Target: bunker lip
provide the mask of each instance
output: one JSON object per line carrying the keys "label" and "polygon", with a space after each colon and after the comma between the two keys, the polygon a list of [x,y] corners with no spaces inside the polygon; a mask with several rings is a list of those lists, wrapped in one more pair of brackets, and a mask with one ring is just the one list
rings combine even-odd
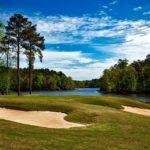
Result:
{"label": "bunker lip", "polygon": [[41,127],[52,128],[66,128],[81,127],[85,127],[86,125],[75,123],[69,122],[64,119],[67,114],[59,112],[45,111],[28,111],[16,110],[4,108],[0,108],[0,119],[2,119],[15,122],[24,124],[37,126]]}
{"label": "bunker lip", "polygon": [[150,116],[150,109],[145,109],[134,107],[127,106],[123,106],[124,109],[122,110],[124,111],[133,113],[147,116]]}

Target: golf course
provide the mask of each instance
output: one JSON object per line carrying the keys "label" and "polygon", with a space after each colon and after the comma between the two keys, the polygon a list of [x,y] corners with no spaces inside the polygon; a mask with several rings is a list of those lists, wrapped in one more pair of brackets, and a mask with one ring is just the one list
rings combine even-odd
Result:
{"label": "golf course", "polygon": [[[137,149],[144,150],[148,150],[150,147],[150,116],[147,116],[124,111],[124,106],[128,106],[130,108],[139,108],[139,110],[150,110],[150,106],[149,103],[144,103],[129,99],[125,98],[112,97],[94,96],[45,96],[35,95],[31,96],[28,95],[19,97],[15,96],[0,96],[0,108],[4,108],[10,110],[23,111],[30,112],[34,111],[35,112],[59,112],[67,114],[64,119],[69,122],[79,124],[84,126],[79,127],[63,128],[64,127],[54,128],[43,127],[18,123],[15,121],[11,121],[0,118],[0,149],[3,150],[13,149],[17,150],[40,149],[60,149],[64,150],[69,149],[83,149],[87,150],[96,149],[114,150],[121,149],[128,149],[133,150]],[[17,118],[17,114],[15,114]]]}
{"label": "golf course", "polygon": [[150,0],[75,0],[47,0],[43,1],[31,0],[24,1],[14,0],[0,0],[0,150],[150,150]]}

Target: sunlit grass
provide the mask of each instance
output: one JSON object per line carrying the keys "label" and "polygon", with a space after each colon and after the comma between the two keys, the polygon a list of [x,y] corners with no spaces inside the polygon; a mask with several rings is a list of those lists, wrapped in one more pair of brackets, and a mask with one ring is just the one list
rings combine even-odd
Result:
{"label": "sunlit grass", "polygon": [[32,126],[24,125],[7,121],[0,120],[0,149],[8,150],[9,149],[47,149],[90,149],[88,150],[95,149],[141,149],[149,149],[150,141],[150,117],[124,112],[121,110],[123,105],[150,109],[150,105],[132,100],[123,98],[108,97],[94,96],[42,96],[37,95],[33,96],[23,96],[19,97],[15,96],[0,96],[0,107],[4,107],[16,109],[27,110],[39,110],[43,111],[47,110],[51,111],[64,112],[69,115],[65,118],[70,121],[75,122],[86,124],[91,124],[86,128],[58,129],[51,129],[43,128]]}

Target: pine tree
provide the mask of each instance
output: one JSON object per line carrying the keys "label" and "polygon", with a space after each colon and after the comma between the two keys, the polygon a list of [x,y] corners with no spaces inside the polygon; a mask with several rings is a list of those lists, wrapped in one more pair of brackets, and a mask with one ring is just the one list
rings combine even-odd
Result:
{"label": "pine tree", "polygon": [[42,63],[43,54],[42,56],[42,51],[43,51],[45,47],[44,42],[44,37],[40,36],[41,35],[36,32],[36,27],[34,24],[32,27],[32,25],[24,32],[26,32],[24,37],[24,41],[26,41],[22,44],[24,45],[22,45],[25,50],[25,54],[27,57],[29,68],[29,93],[32,94],[32,86],[33,74],[34,64],[36,56],[37,55]]}
{"label": "pine tree", "polygon": [[10,17],[9,21],[8,22],[8,26],[6,26],[6,30],[7,36],[9,36],[10,37],[12,46],[15,47],[15,51],[17,56],[17,79],[18,93],[18,97],[20,94],[20,59],[21,47],[22,49],[21,45],[22,45],[24,41],[23,38],[25,35],[24,36],[25,31],[28,27],[29,26],[31,25],[31,21],[30,23],[27,18],[24,17],[20,14],[14,14],[14,16]]}

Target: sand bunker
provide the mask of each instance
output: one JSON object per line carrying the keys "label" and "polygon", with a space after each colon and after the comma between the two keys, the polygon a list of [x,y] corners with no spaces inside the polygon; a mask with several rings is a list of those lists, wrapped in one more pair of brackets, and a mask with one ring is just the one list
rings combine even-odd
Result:
{"label": "sand bunker", "polygon": [[67,116],[67,114],[59,112],[43,111],[24,111],[8,109],[4,108],[0,108],[0,119],[2,119],[11,121],[24,124],[33,125],[42,127],[53,128],[63,128],[80,127],[84,127],[85,125],[74,123],[69,122],[65,120],[64,119],[65,116]]}
{"label": "sand bunker", "polygon": [[143,115],[148,116],[150,116],[150,109],[143,109],[135,107],[123,106],[124,108],[123,112],[124,111],[134,113]]}

